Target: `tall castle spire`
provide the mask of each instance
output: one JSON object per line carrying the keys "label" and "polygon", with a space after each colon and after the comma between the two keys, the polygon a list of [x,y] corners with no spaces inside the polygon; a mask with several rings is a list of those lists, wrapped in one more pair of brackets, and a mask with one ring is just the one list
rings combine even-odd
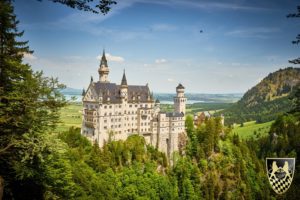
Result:
{"label": "tall castle spire", "polygon": [[120,87],[121,85],[120,92],[121,98],[126,101],[127,100],[128,92],[128,88],[127,81],[125,73],[125,68],[123,74],[122,80],[121,83]]}
{"label": "tall castle spire", "polygon": [[107,60],[105,54],[105,50],[103,50],[103,52],[100,64],[98,71],[99,75],[99,81],[102,82],[109,82],[108,78],[109,70],[107,63]]}
{"label": "tall castle spire", "polygon": [[122,80],[121,83],[121,85],[125,85],[123,86],[127,85],[127,81],[125,73],[125,69],[124,68]]}

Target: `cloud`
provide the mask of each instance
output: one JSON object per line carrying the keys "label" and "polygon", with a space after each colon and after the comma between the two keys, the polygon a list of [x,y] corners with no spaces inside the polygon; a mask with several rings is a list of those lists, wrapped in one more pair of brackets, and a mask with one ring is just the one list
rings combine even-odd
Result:
{"label": "cloud", "polygon": [[245,38],[255,38],[266,39],[271,37],[270,34],[275,33],[280,31],[280,29],[276,27],[267,27],[269,28],[263,27],[255,27],[251,28],[244,28],[238,29],[225,33],[225,35],[238,37]]}
{"label": "cloud", "polygon": [[229,1],[225,2],[218,0],[214,1],[210,0],[184,0],[186,1],[178,0],[167,0],[163,1],[159,0],[140,0],[134,2],[142,2],[152,4],[159,4],[169,6],[182,6],[199,9],[206,10],[216,10],[214,9],[223,10],[234,10],[255,11],[261,11],[270,10],[270,8],[266,8],[260,7],[254,4],[250,5],[249,2],[237,1]]}
{"label": "cloud", "polygon": [[173,31],[177,29],[177,27],[173,25],[167,24],[155,24],[150,27],[151,31]]}
{"label": "cloud", "polygon": [[155,62],[157,64],[162,64],[167,63],[167,60],[163,58],[159,59],[156,59]]}
{"label": "cloud", "polygon": [[168,78],[167,81],[170,82],[174,82],[174,79],[170,78]]}
{"label": "cloud", "polygon": [[37,57],[32,54],[29,53],[25,53],[23,54],[24,58],[25,59],[29,61],[32,61],[37,59]]}
{"label": "cloud", "polygon": [[[118,56],[114,56],[108,53],[105,53],[105,55],[108,61],[114,62],[118,62],[121,63],[125,61],[126,60],[122,57]],[[98,54],[97,59],[101,60],[102,56],[102,55],[103,54],[99,55]]]}

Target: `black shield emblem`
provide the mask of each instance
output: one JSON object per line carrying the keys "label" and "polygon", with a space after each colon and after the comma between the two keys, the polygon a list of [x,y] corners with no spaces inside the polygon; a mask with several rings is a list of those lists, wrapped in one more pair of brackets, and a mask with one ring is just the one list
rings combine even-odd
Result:
{"label": "black shield emblem", "polygon": [[295,158],[266,158],[266,165],[268,178],[272,188],[277,194],[282,194],[286,192],[290,186],[292,182],[294,174],[295,166]]}

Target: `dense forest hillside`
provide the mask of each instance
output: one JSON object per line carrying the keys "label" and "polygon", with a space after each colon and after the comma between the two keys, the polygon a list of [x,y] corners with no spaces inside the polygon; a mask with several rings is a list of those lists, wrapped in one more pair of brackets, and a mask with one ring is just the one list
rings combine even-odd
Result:
{"label": "dense forest hillside", "polygon": [[299,87],[300,81],[300,68],[296,68],[288,67],[290,68],[281,69],[273,73],[271,73],[255,86],[246,92],[244,96],[237,103],[230,107],[222,111],[226,119],[226,124],[239,123],[246,121],[256,120],[258,122],[262,122],[269,121],[275,119],[278,115],[288,111],[291,109],[292,105],[290,101],[290,97],[297,87]]}
{"label": "dense forest hillside", "polygon": [[300,89],[298,89],[292,97],[294,104],[293,108],[289,112],[282,115],[278,117],[272,125],[268,135],[257,140],[248,141],[248,147],[257,153],[257,158],[263,160],[267,157],[279,157],[286,158],[284,157],[292,158],[296,159],[295,169],[293,181],[288,191],[283,195],[276,197],[279,199],[299,199],[300,191],[300,172],[299,174],[300,165],[299,161],[300,157]]}

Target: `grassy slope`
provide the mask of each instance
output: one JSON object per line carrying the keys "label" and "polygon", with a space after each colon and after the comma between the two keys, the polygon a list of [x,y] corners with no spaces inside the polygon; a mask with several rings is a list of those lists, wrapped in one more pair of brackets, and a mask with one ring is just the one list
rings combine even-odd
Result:
{"label": "grassy slope", "polygon": [[[236,125],[233,130],[232,133],[238,134],[242,139],[247,139],[251,137],[259,137],[267,135],[271,126],[271,124],[275,121],[265,122],[267,123],[256,124],[255,121],[251,121],[249,122],[245,122],[243,127],[240,127],[240,125]],[[254,133],[256,130],[256,134]]]}
{"label": "grassy slope", "polygon": [[80,103],[72,103],[66,106],[67,107],[62,108],[61,113],[61,123],[58,125],[57,130],[58,131],[64,131],[70,129],[68,128],[72,126],[77,127],[81,127],[81,121],[82,123],[81,116],[82,104]]}

